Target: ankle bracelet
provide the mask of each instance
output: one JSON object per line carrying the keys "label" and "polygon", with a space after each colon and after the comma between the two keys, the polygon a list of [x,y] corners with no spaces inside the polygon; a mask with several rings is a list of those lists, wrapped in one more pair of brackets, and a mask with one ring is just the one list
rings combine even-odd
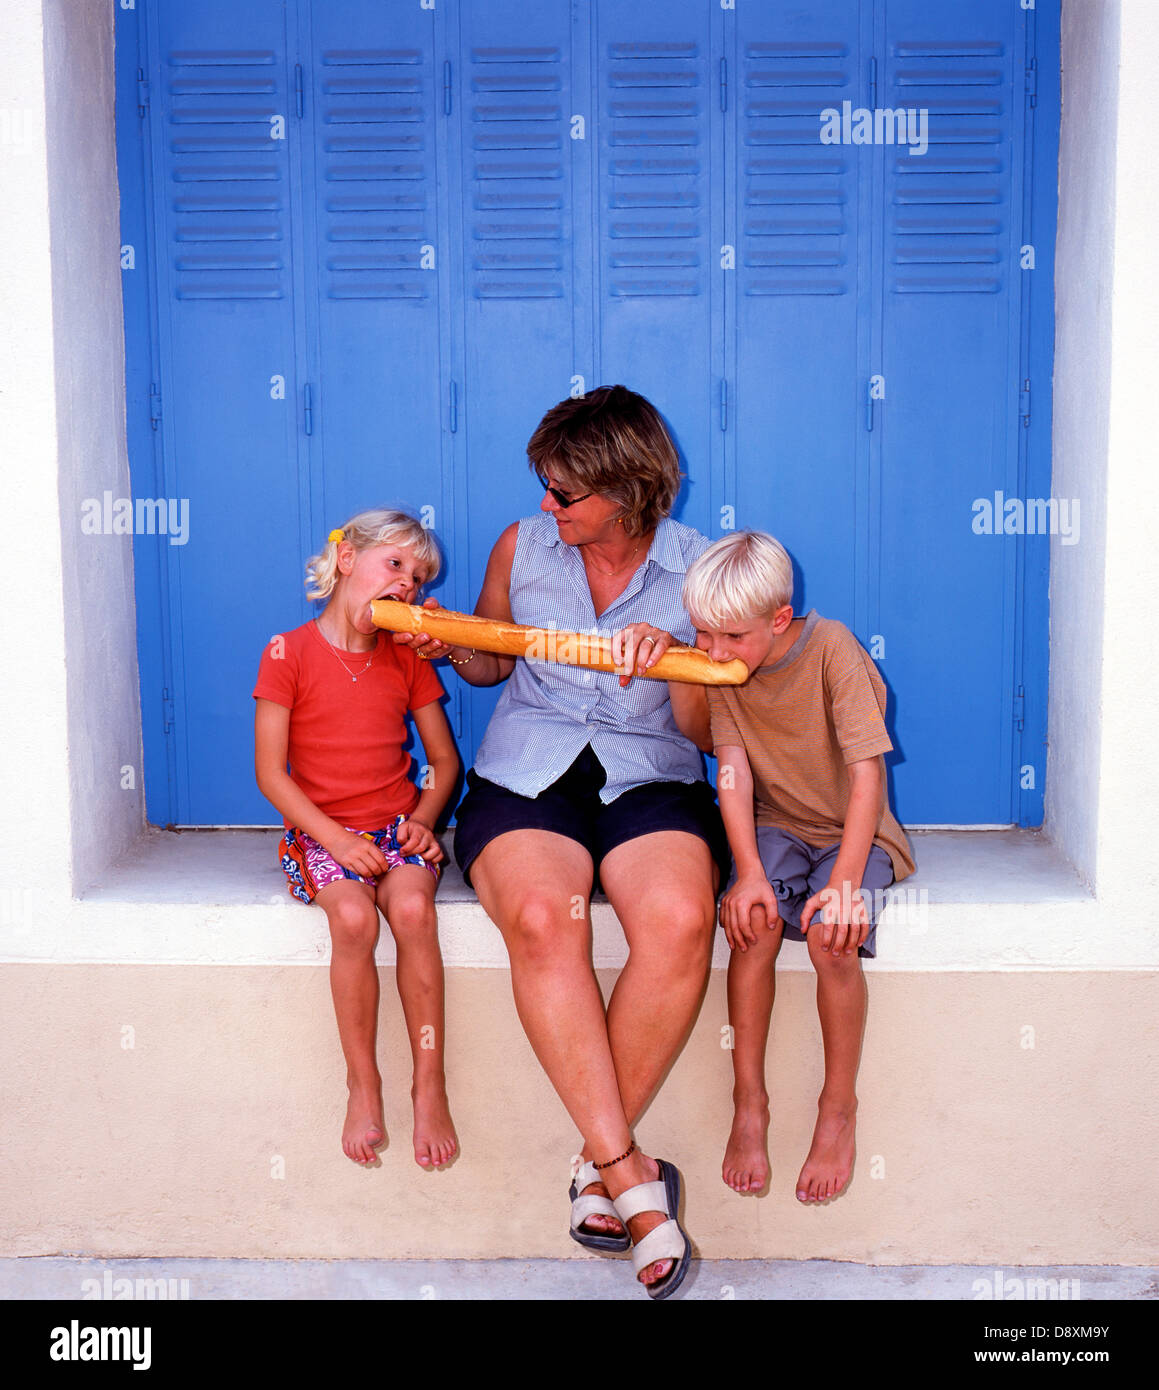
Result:
{"label": "ankle bracelet", "polygon": [[603,1163],[593,1162],[593,1167],[597,1170],[603,1170],[615,1165],[627,1158],[636,1150],[636,1144],[634,1139],[627,1150],[622,1154],[612,1160]]}

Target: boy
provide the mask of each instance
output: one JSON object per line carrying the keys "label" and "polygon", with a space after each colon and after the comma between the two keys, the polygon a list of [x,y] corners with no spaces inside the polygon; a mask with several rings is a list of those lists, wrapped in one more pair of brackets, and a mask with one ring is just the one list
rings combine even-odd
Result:
{"label": "boy", "polygon": [[914,872],[908,840],[887,804],[883,754],[893,747],[884,725],[885,686],[868,655],[844,625],[813,612],[793,617],[791,561],[781,545],[765,532],[736,532],[715,543],[687,570],[682,599],[697,629],[697,645],[715,660],[742,659],[751,673],[744,686],[706,688],[712,742],[718,762],[718,795],[735,865],[719,913],[732,952],[727,983],[729,1016],[734,1032],[734,1118],[721,1173],[726,1184],[739,1193],[761,1191],[769,1176],[767,1133],[769,1118],[764,1063],[774,991],[774,968],[782,937],[806,941],[816,977],[826,1071],[811,1148],[797,1180],[796,1197],[806,1203],[838,1196],[850,1179],[854,1158],[855,1082],[867,1000],[859,957],[875,955],[874,892]]}

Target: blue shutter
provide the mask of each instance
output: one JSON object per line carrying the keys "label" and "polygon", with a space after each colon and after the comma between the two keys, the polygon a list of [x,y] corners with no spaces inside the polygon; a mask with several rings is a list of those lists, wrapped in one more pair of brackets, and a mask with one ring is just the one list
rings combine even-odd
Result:
{"label": "blue shutter", "polygon": [[[799,566],[797,603],[845,620],[874,653],[891,692],[894,802],[909,823],[1033,823],[1041,818],[1046,652],[1046,538],[975,536],[970,524],[975,497],[1047,496],[1058,17],[1002,0],[823,0],[723,7],[705,0],[409,4],[364,0],[204,0],[196,6],[163,0],[118,16],[118,147],[125,240],[138,247],[137,271],[125,275],[130,450],[135,494],[190,499],[190,544],[135,541],[149,819],[182,823],[269,823],[271,812],[252,784],[251,683],[262,643],[307,616],[301,565],[329,529],[356,508],[383,503],[429,510],[449,563],[435,593],[448,606],[471,609],[497,534],[541,501],[524,448],[543,411],[569,393],[619,381],[649,396],[670,421],[688,477],[675,514],[714,537],[731,525],[767,528],[784,539]],[[930,150],[820,142],[820,110],[850,106],[928,109]],[[449,710],[468,766],[499,691],[467,688],[448,670]],[[1031,377],[1034,411],[1023,429],[1018,387]],[[1036,241],[1036,275],[1019,270],[1019,248]],[[1037,43],[1037,97],[1025,90]]]}
{"label": "blue shutter", "polygon": [[[156,755],[145,767],[150,816],[190,824],[269,820],[252,780],[252,682],[256,656],[269,636],[303,617],[301,569],[308,537],[306,481],[298,414],[300,371],[294,332],[296,286],[292,250],[292,201],[301,161],[287,62],[286,6],[278,0],[256,0],[241,8],[227,0],[149,7],[147,22],[154,281],[157,294],[163,472],[158,479],[168,497],[189,500],[188,544],[154,543],[168,583],[173,781],[168,798]],[[162,692],[142,691],[146,706]]]}
{"label": "blue shutter", "polygon": [[[455,485],[462,519],[452,585],[459,609],[473,609],[492,546],[508,523],[537,509],[543,494],[527,467],[526,444],[546,409],[568,395],[578,373],[590,384],[591,340],[589,255],[582,225],[590,204],[587,142],[571,139],[572,115],[590,116],[586,69],[586,35],[567,0],[547,0],[534,6],[508,1],[458,7],[457,41],[448,47],[454,117],[451,124],[460,151],[456,228],[461,295],[459,343],[452,384],[459,394]],[[468,767],[501,690],[461,688],[469,715],[460,751]]]}
{"label": "blue shutter", "polygon": [[[441,69],[436,59],[436,12],[416,5],[383,5],[375,0],[314,0],[304,11],[301,53],[302,123],[305,139],[303,178],[304,326],[313,408],[309,443],[314,545],[355,512],[378,506],[398,507],[422,518],[448,549],[447,566],[432,590],[447,607],[448,568],[453,575],[455,543],[447,383],[449,363],[450,263],[446,208],[447,159],[440,117],[444,98]],[[427,761],[417,736],[412,752],[420,767]],[[457,708],[456,681],[446,680],[453,702]]]}
{"label": "blue shutter", "polygon": [[824,5],[741,6],[736,15],[736,99],[731,121],[737,169],[727,196],[739,251],[728,347],[735,377],[735,451],[729,457],[727,500],[736,504],[736,526],[768,530],[781,539],[795,559],[795,607],[804,612],[809,606],[858,628],[866,571],[868,441],[862,399],[868,375],[866,336],[870,305],[868,192],[871,167],[864,148],[821,143],[819,111],[851,99],[855,106],[867,100],[868,45],[858,0],[838,0]]}
{"label": "blue shutter", "polygon": [[598,312],[596,384],[624,383],[656,404],[673,432],[688,478],[674,513],[681,521],[708,533],[712,529],[711,480],[721,470],[722,290],[720,251],[724,239],[721,202],[713,192],[723,186],[723,129],[719,98],[720,8],[692,0],[670,0],[664,4],[626,6],[609,1],[593,6],[592,40],[597,89],[590,102],[598,118],[598,178],[593,216]]}
{"label": "blue shutter", "polygon": [[871,568],[870,630],[884,638],[883,672],[895,697],[896,740],[902,756],[893,769],[896,806],[903,819],[928,823],[1007,823],[1017,819],[1014,772],[1015,602],[1019,539],[974,534],[973,499],[1019,495],[1019,341],[1025,14],[1006,0],[976,0],[968,6],[931,6],[918,0],[885,0],[881,105],[929,109],[929,150],[923,155],[883,146],[884,230],[880,333],[875,342],[886,392],[874,441],[871,485],[877,524]]}

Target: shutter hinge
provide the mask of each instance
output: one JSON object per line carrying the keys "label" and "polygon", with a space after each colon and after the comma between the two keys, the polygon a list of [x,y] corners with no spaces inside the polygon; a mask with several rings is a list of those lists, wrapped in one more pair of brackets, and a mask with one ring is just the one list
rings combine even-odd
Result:
{"label": "shutter hinge", "polygon": [[300,119],[304,113],[304,98],[302,68],[300,64],[295,64],[295,98],[296,114]]}
{"label": "shutter hinge", "polygon": [[1014,721],[1015,729],[1019,732],[1023,731],[1024,727],[1025,697],[1024,686],[1018,685],[1014,699]]}
{"label": "shutter hinge", "polygon": [[445,60],[443,67],[443,106],[445,115],[450,115],[452,108],[452,70],[450,60]]}
{"label": "shutter hinge", "polygon": [[158,430],[162,414],[161,397],[158,386],[154,382],[150,389],[150,420],[153,430]]}
{"label": "shutter hinge", "polygon": [[727,380],[722,378],[720,384],[720,391],[719,395],[720,407],[720,427],[721,431],[727,431],[728,427],[728,393]]}
{"label": "shutter hinge", "polygon": [[312,388],[310,384],[306,383],[304,387],[304,430],[307,436],[312,435],[313,431],[313,407]]}
{"label": "shutter hinge", "polygon": [[1025,378],[1022,384],[1019,395],[1019,407],[1023,428],[1029,427],[1031,407],[1031,385],[1030,378]]}
{"label": "shutter hinge", "polygon": [[138,116],[143,118],[147,111],[149,99],[149,85],[144,75],[143,69],[137,68],[137,100]]}
{"label": "shutter hinge", "polygon": [[457,384],[453,379],[449,384],[449,428],[452,433],[457,432],[458,416],[457,393]]}
{"label": "shutter hinge", "polygon": [[162,693],[163,711],[164,733],[168,734],[171,730],[175,722],[175,714],[173,701],[167,688],[164,688]]}
{"label": "shutter hinge", "polygon": [[1032,57],[1025,71],[1025,88],[1029,105],[1035,107],[1037,103],[1037,59]]}
{"label": "shutter hinge", "polygon": [[869,107],[871,111],[876,110],[877,102],[877,61],[875,57],[870,57],[869,62]]}
{"label": "shutter hinge", "polygon": [[723,112],[728,110],[728,89],[727,60],[721,57],[720,64],[720,110]]}

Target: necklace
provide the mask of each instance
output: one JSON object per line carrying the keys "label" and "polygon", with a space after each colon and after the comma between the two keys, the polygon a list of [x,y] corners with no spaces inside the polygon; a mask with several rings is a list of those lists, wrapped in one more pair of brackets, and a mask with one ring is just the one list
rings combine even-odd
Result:
{"label": "necklace", "polygon": [[362,668],[356,673],[352,672],[339,655],[338,650],[325,636],[321,629],[317,619],[313,619],[313,624],[326,646],[332,653],[350,677],[352,681],[356,683],[359,675],[363,674],[370,667],[377,652],[377,638],[375,647],[371,649],[370,655]]}
{"label": "necklace", "polygon": [[610,570],[604,570],[595,564],[594,560],[589,555],[587,559],[598,572],[610,577],[616,575],[626,568],[632,561],[640,548],[639,540],[628,559],[620,566]]}

